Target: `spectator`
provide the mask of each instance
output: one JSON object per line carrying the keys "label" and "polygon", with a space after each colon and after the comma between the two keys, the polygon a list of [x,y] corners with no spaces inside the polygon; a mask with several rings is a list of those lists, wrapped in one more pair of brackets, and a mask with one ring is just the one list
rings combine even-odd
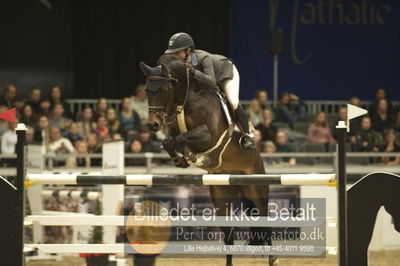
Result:
{"label": "spectator", "polygon": [[4,154],[15,154],[15,146],[17,142],[17,136],[15,130],[15,128],[17,124],[17,122],[7,122],[8,124],[8,130],[2,135],[1,144],[1,153]]}
{"label": "spectator", "polygon": [[[263,153],[275,153],[276,151],[276,149],[275,144],[271,141],[265,141],[263,145]],[[282,159],[277,157],[264,157],[263,160],[265,164],[270,165],[275,165],[280,164],[282,163]]]}
{"label": "spectator", "polygon": [[272,123],[273,119],[272,111],[268,109],[264,109],[262,114],[263,116],[263,121],[255,128],[258,129],[261,133],[262,137],[262,141],[271,141],[275,140],[277,129]]}
{"label": "spectator", "polygon": [[141,142],[142,147],[141,151],[144,152],[160,152],[160,147],[159,149],[160,144],[157,148],[157,145],[153,142],[151,133],[147,126],[144,125],[140,128],[138,140]]}
{"label": "spectator", "polygon": [[262,150],[262,138],[261,131],[257,129],[255,129],[253,133],[254,135],[254,141],[258,151],[261,152]]}
{"label": "spectator", "polygon": [[305,117],[306,114],[304,105],[298,96],[292,93],[288,92],[284,92],[281,97],[278,103],[276,114],[277,116],[277,121],[286,123],[293,127],[293,124],[298,121]]}
{"label": "spectator", "polygon": [[255,94],[255,98],[259,103],[259,104],[262,109],[267,109],[265,108],[272,110],[272,108],[270,104],[268,102],[268,95],[267,91],[263,90],[257,90]]}
{"label": "spectator", "polygon": [[36,125],[36,120],[35,115],[32,108],[29,104],[25,104],[21,109],[19,118],[20,122],[25,124],[26,125],[31,127],[35,127]]}
{"label": "spectator", "polygon": [[[350,134],[353,136],[355,132],[359,130],[362,118],[362,116],[354,118],[351,121],[351,127],[353,134]],[[354,97],[350,99],[349,104],[353,105],[360,108],[365,108],[361,105],[361,101],[360,98],[356,97]]]}
{"label": "spectator", "polygon": [[12,84],[7,84],[5,88],[4,93],[0,100],[0,105],[3,105],[10,109],[13,107],[13,101],[16,96],[17,91],[16,87]]}
{"label": "spectator", "polygon": [[112,135],[112,136],[120,131],[121,122],[119,120],[115,109],[111,107],[107,109],[107,116],[106,116],[108,123],[108,127],[110,131],[110,135]]}
{"label": "spectator", "polygon": [[101,141],[106,141],[110,136],[109,137],[110,132],[108,126],[108,122],[105,116],[100,116],[97,121],[97,127],[94,129],[94,133],[99,137],[97,138]]}
{"label": "spectator", "polygon": [[71,115],[69,112],[68,105],[64,99],[62,98],[62,94],[60,86],[56,85],[55,85],[51,87],[50,91],[50,95],[49,99],[50,103],[50,109],[53,110],[57,104],[61,104],[65,113],[65,117],[70,118],[70,114]]}
{"label": "spectator", "polygon": [[310,125],[308,129],[308,139],[310,142],[326,144],[333,142],[335,142],[334,138],[332,136],[330,129],[326,120],[326,116],[324,111],[319,111],[316,116],[315,119]]}
{"label": "spectator", "polygon": [[148,104],[147,97],[146,88],[144,84],[139,84],[135,89],[135,94],[131,98],[131,102],[132,102],[131,106],[132,110],[137,112],[142,122],[143,121],[147,121],[148,119]]}
{"label": "spectator", "polygon": [[17,112],[18,115],[20,111],[25,104],[24,100],[23,98],[19,96],[15,96],[12,101],[12,106],[16,108]]}
{"label": "spectator", "polygon": [[29,104],[32,108],[35,115],[39,115],[39,114],[41,110],[40,106],[41,96],[41,88],[37,86],[33,86],[29,94],[28,101],[25,103]]}
{"label": "spectator", "polygon": [[394,127],[399,133],[400,131],[400,106],[399,106],[396,114],[394,120]]}
{"label": "spectator", "polygon": [[[338,125],[339,121],[345,121],[346,124],[347,122],[347,107],[343,106],[338,109],[338,114],[337,112],[338,117],[334,124],[332,125],[331,129],[331,133],[335,140],[337,140],[337,133],[336,126]],[[348,140],[353,139],[353,143],[355,140],[355,138],[353,137],[356,131],[358,130],[359,126],[357,125],[357,121],[350,120],[350,134],[346,134],[346,137]]]}
{"label": "spectator", "polygon": [[51,105],[49,100],[47,99],[43,99],[40,103],[40,110],[39,115],[44,115],[49,118],[51,114],[51,110],[50,107]]}
{"label": "spectator", "polygon": [[372,103],[370,109],[370,113],[371,117],[375,116],[377,111],[379,107],[378,106],[381,99],[386,99],[387,103],[387,109],[388,113],[392,115],[394,111],[394,109],[392,103],[387,99],[387,95],[385,90],[383,88],[379,88],[376,90],[375,97],[375,98]]}
{"label": "spectator", "polygon": [[[395,130],[391,129],[385,131],[384,136],[384,144],[380,149],[381,152],[400,152],[400,147],[397,143],[397,138]],[[385,156],[381,158],[382,162],[386,165],[391,166],[395,165],[400,164],[400,156],[394,157],[389,157]]]}
{"label": "spectator", "polygon": [[[290,152],[294,152],[293,148],[289,145],[288,144],[288,139],[285,131],[278,131],[276,135],[276,152],[283,152],[285,153]],[[282,160],[283,162],[288,164],[289,165],[295,165],[296,163],[296,159],[294,158],[283,157]]]}
{"label": "spectator", "polygon": [[372,151],[376,152],[378,151],[380,146],[381,146],[381,136],[376,132],[372,129],[372,125],[370,117],[366,116],[363,116],[361,122],[360,129],[357,131],[355,135],[356,139],[356,145],[355,149],[356,151],[365,152],[372,152]]}
{"label": "spectator", "polygon": [[388,111],[388,101],[384,98],[382,98],[377,101],[376,109],[371,118],[372,119],[372,123],[374,130],[383,135],[386,130],[393,128],[394,124],[393,122],[394,118],[392,114]]}
{"label": "spectator", "polygon": [[361,101],[359,97],[353,97],[349,100],[349,104],[362,108]]}
{"label": "spectator", "polygon": [[38,124],[34,133],[34,140],[39,143],[41,143],[43,144],[48,142],[49,134],[49,122],[47,116],[42,115],[42,116],[39,117]]}
{"label": "spectator", "polygon": [[82,116],[80,121],[77,123],[79,131],[79,132],[82,136],[86,136],[92,133],[97,126],[95,122],[93,120],[93,111],[91,107],[85,107],[83,110]]}
{"label": "spectator", "polygon": [[[1,153],[4,154],[15,154],[15,150],[17,141],[17,136],[15,130],[17,123],[7,122],[8,126],[8,130],[2,135],[1,142]],[[10,159],[6,158],[1,160],[1,163],[3,167],[15,167],[16,163],[15,159]]]}
{"label": "spectator", "polygon": [[[66,166],[69,168],[85,167],[87,168],[91,166],[90,163],[90,159],[88,156],[84,157],[80,157],[72,156],[67,159]],[[75,154],[80,155],[87,155],[88,153],[87,143],[84,141],[77,141],[75,144],[75,150],[76,150]]]}
{"label": "spectator", "polygon": [[262,116],[262,109],[260,104],[258,100],[257,99],[253,99],[250,103],[248,110],[249,119],[253,125],[255,127],[261,123],[263,119]]}
{"label": "spectator", "polygon": [[112,139],[114,141],[119,141],[123,140],[122,135],[118,133],[114,133],[116,134],[113,134]]}
{"label": "spectator", "polygon": [[61,153],[71,153],[75,151],[73,146],[71,142],[66,138],[62,137],[60,129],[56,126],[51,126],[49,132],[50,132],[49,137],[49,141],[47,145],[47,150],[48,152]]}
{"label": "spectator", "polygon": [[[102,150],[101,146],[98,142],[98,139],[96,134],[88,134],[86,137],[87,149],[89,153],[97,154],[102,152]],[[91,158],[91,166],[101,166],[102,164],[102,162],[100,158]]]}
{"label": "spectator", "polygon": [[140,118],[137,112],[131,110],[131,102],[130,98],[126,97],[125,96],[122,100],[121,105],[122,109],[120,115],[121,126],[121,130],[126,140],[128,136],[136,134],[140,128],[141,124]]}
{"label": "spectator", "polygon": [[75,143],[82,140],[83,139],[79,132],[79,129],[76,123],[71,123],[69,127],[68,132],[66,135],[66,137],[75,147]]}
{"label": "spectator", "polygon": [[[6,120],[0,119],[0,139],[1,137],[9,128],[9,122]],[[9,109],[5,106],[0,106],[0,113],[6,112]]]}
{"label": "spectator", "polygon": [[64,105],[63,107],[62,103],[56,103],[53,108],[50,120],[49,121],[50,126],[56,126],[60,129],[63,134],[65,134],[72,121],[64,116]]}
{"label": "spectator", "polygon": [[34,130],[33,128],[28,126],[26,132],[26,144],[33,144],[35,143],[34,136]]}
{"label": "spectator", "polygon": [[96,109],[93,115],[93,120],[96,121],[97,121],[100,116],[106,116],[107,112],[108,104],[107,99],[104,97],[100,97],[96,105]]}
{"label": "spectator", "polygon": [[[146,164],[146,159],[144,158],[127,158],[126,163],[127,165],[132,166],[145,166]],[[129,148],[129,152],[132,153],[142,153],[142,145],[140,141],[138,140],[133,140],[130,144]]]}

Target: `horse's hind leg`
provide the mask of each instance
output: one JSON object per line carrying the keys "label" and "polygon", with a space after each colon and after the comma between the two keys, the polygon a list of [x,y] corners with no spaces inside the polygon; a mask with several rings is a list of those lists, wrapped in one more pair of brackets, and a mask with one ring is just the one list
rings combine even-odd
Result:
{"label": "horse's hind leg", "polygon": [[[210,186],[210,192],[214,205],[216,212],[217,216],[226,216],[230,215],[230,206],[232,206],[233,201],[239,197],[240,193],[240,188],[237,186]],[[234,243],[233,231],[233,227],[221,227],[221,229],[224,234],[224,243],[227,245],[233,245]],[[226,255],[226,266],[232,266],[232,255]]]}
{"label": "horse's hind leg", "polygon": [[[268,207],[269,185],[262,186],[258,185],[249,185],[247,186],[243,186],[241,187],[243,195],[250,203],[250,207],[256,207],[261,216],[268,216]],[[271,227],[250,227],[250,232],[252,236],[250,240],[250,245],[263,245],[266,241],[267,245],[272,245],[271,237],[272,233]],[[277,256],[269,256],[269,265],[273,266],[278,265]]]}

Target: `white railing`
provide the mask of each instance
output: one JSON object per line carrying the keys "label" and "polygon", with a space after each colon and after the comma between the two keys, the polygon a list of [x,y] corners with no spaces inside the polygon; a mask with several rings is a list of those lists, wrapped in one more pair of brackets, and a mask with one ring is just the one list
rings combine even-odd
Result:
{"label": "white railing", "polygon": [[[88,106],[92,107],[95,111],[98,99],[67,99],[66,102],[68,103],[69,107],[69,111],[73,114],[78,114],[82,113],[83,109]],[[120,106],[121,100],[119,99],[107,99],[107,100],[109,107],[113,107],[114,108],[118,111],[120,110]]]}
{"label": "white railing", "polygon": [[[288,171],[292,173],[306,173],[311,171],[318,172],[330,172],[335,169],[335,152],[312,153],[308,152],[288,152],[286,153],[261,153],[262,158],[295,158],[300,162],[296,165],[288,167],[282,167],[278,165],[267,165],[268,170],[274,172],[283,172]],[[395,157],[400,156],[399,152],[384,153],[376,152],[347,152],[347,156],[349,169],[349,173],[354,174],[363,174],[375,171],[379,168],[379,170],[385,171],[385,170],[396,173],[400,173],[400,165],[389,167],[384,165],[376,160],[371,159],[374,162],[364,160],[362,164],[356,159],[365,159],[387,157]],[[149,173],[157,171],[161,169],[167,169],[172,173],[181,170],[172,166],[172,162],[169,164],[158,163],[156,159],[163,159],[170,162],[168,154],[164,153],[126,153],[124,158],[128,158],[146,159],[144,166],[126,166],[128,173],[135,173],[139,171]],[[102,154],[70,155],[72,154],[45,154],[44,157],[48,163],[44,166],[45,171],[69,171],[65,166],[58,167],[54,167],[54,161],[62,161],[72,156],[98,159],[102,158]],[[0,175],[13,176],[15,171],[15,167],[2,167],[0,170]],[[94,171],[101,171],[100,165],[98,168],[94,167],[87,168],[83,167],[79,168],[81,172]],[[15,159],[16,155],[7,155],[1,154],[0,159]],[[300,163],[301,159],[308,159],[307,163]]]}
{"label": "white railing", "polygon": [[[316,114],[320,110],[324,110],[327,114],[332,114],[336,113],[341,106],[344,106],[349,102],[347,101],[319,100],[318,101],[310,100],[304,101],[308,114]],[[95,109],[96,104],[98,99],[68,99],[67,102],[70,108],[70,112],[76,114],[80,114],[85,106],[90,106]],[[109,106],[114,108],[119,111],[120,105],[121,99],[107,99]],[[370,101],[363,101],[362,105],[368,108],[371,103]],[[249,105],[249,101],[242,101],[242,104],[247,107]],[[400,102],[394,102],[392,103],[398,105]]]}

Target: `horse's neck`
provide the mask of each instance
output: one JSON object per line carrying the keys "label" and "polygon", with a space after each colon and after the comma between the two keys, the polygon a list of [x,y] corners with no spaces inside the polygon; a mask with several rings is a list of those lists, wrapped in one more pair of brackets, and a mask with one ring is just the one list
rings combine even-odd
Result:
{"label": "horse's neck", "polygon": [[[192,121],[187,124],[189,130],[194,127],[198,126],[196,121],[200,121],[197,116],[202,116],[206,110],[208,110],[210,106],[217,103],[218,100],[212,88],[208,88],[204,87],[203,88],[195,87],[191,87],[184,107],[184,112],[185,120]],[[171,108],[169,111],[169,115],[172,116],[177,112],[176,106],[182,106],[184,103],[185,92],[181,92],[179,97],[174,99],[174,104],[175,108]],[[176,116],[176,122],[170,125],[170,128],[174,131],[179,130],[177,119],[178,119]]]}

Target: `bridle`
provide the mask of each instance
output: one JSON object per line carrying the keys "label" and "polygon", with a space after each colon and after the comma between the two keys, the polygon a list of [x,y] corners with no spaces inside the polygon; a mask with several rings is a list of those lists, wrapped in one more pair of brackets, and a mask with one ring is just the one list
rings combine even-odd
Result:
{"label": "bridle", "polygon": [[187,80],[185,97],[183,103],[177,106],[175,112],[170,116],[168,116],[168,111],[173,103],[174,102],[170,103],[171,99],[173,99],[171,91],[174,89],[172,82],[178,83],[178,79],[173,77],[172,75],[168,73],[167,77],[161,76],[156,75],[147,77],[147,80],[156,81],[164,80],[168,82],[168,95],[167,104],[163,106],[154,106],[148,105],[149,111],[155,113],[160,120],[162,125],[169,125],[176,121],[177,117],[184,109],[187,102],[190,86],[190,71],[189,67],[186,67],[186,78]]}

